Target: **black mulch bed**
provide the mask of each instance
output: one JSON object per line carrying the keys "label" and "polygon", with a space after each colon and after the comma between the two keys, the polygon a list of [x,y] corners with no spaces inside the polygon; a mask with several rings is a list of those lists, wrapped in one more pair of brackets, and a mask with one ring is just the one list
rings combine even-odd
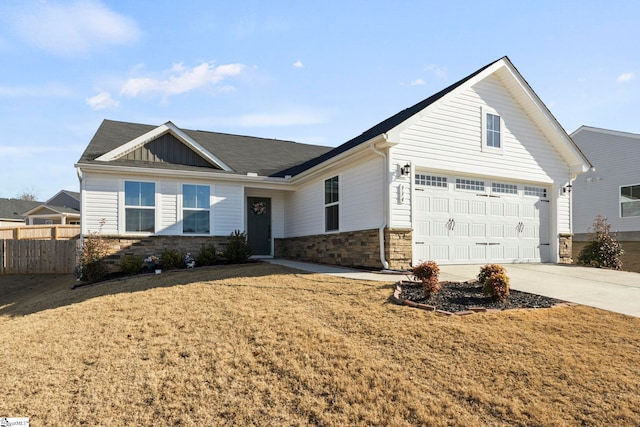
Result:
{"label": "black mulch bed", "polygon": [[401,282],[399,286],[401,289],[400,298],[418,303],[437,307],[436,309],[454,313],[476,307],[482,307],[488,309],[499,309],[497,310],[524,308],[548,308],[565,301],[519,291],[511,290],[509,295],[505,302],[496,301],[482,294],[482,285],[477,282],[442,282],[442,289],[429,299],[425,298],[421,285],[417,283]]}

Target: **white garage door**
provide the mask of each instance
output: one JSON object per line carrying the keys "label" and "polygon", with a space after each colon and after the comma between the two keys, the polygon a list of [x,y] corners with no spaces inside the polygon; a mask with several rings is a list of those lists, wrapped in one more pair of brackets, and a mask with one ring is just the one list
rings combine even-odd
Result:
{"label": "white garage door", "polygon": [[415,177],[415,195],[413,243],[413,264],[426,260],[434,260],[440,263],[481,263],[550,262],[549,239],[549,208],[548,191],[545,187],[482,179],[465,178],[418,173]]}

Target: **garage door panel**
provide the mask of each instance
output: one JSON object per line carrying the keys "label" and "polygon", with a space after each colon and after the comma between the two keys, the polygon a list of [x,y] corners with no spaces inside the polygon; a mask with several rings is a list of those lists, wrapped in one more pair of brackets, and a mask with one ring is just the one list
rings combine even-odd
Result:
{"label": "garage door panel", "polygon": [[454,200],[454,213],[457,214],[469,214],[469,201],[467,200]]}
{"label": "garage door panel", "polygon": [[472,200],[470,203],[470,214],[475,215],[486,215],[486,202],[484,201],[478,201]]}
{"label": "garage door panel", "polygon": [[504,226],[501,224],[491,224],[490,228],[491,232],[489,237],[494,238],[503,238],[505,233],[504,232]]}
{"label": "garage door panel", "polygon": [[483,261],[487,260],[487,246],[479,245],[475,245],[473,246],[469,246],[470,252],[470,260],[477,261]]}
{"label": "garage door panel", "polygon": [[517,246],[505,245],[504,250],[504,258],[511,261],[519,259],[519,246]]}
{"label": "garage door panel", "polygon": [[470,228],[470,232],[469,236],[471,237],[480,238],[486,238],[487,236],[487,224],[485,223],[472,223]]}
{"label": "garage door panel", "polygon": [[448,261],[450,259],[449,254],[449,249],[450,249],[448,245],[435,245],[431,246],[431,252],[432,258],[429,259],[431,259]]}
{"label": "garage door panel", "polygon": [[529,205],[525,205],[522,209],[522,215],[520,215],[524,218],[538,218],[539,216],[537,210],[534,206]]}
{"label": "garage door panel", "polygon": [[465,238],[470,236],[470,224],[466,222],[456,222],[454,227],[453,232],[454,237],[461,237]]}
{"label": "garage door panel", "polygon": [[449,235],[449,222],[439,221],[433,221],[432,224],[432,228],[431,226],[432,231],[431,236],[438,237],[448,237]]}
{"label": "garage door panel", "polygon": [[504,203],[500,202],[499,203],[493,202],[491,204],[491,208],[490,213],[492,216],[496,216],[500,217],[504,216]]}
{"label": "garage door panel", "polygon": [[430,198],[423,195],[421,195],[416,197],[416,209],[420,212],[429,212],[431,211],[430,206]]}
{"label": "garage door panel", "polygon": [[504,208],[505,206],[505,211],[504,216],[514,217],[518,217],[520,216],[520,212],[519,205],[515,203],[505,203]]}
{"label": "garage door panel", "polygon": [[449,199],[447,198],[437,197],[433,197],[432,202],[433,200],[433,203],[432,212],[441,213],[448,213],[450,212],[449,207]]}
{"label": "garage door panel", "polygon": [[470,249],[468,245],[459,245],[455,246],[455,259],[458,260],[469,260],[470,258]]}

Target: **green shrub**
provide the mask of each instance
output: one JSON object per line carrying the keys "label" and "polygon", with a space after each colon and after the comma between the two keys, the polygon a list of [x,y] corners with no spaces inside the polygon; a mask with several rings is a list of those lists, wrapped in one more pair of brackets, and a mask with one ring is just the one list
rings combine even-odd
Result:
{"label": "green shrub", "polygon": [[218,257],[213,243],[205,245],[203,244],[199,252],[195,258],[197,265],[204,266],[208,266],[216,264],[218,261]]}
{"label": "green shrub", "polygon": [[611,225],[607,223],[607,218],[597,215],[593,224],[594,232],[589,242],[581,251],[578,257],[578,264],[601,268],[609,268],[618,270],[622,268],[621,256],[624,252],[619,242],[617,241],[616,236],[610,233]]}
{"label": "green shrub", "polygon": [[223,255],[227,262],[233,264],[237,264],[246,263],[251,255],[251,249],[248,244],[246,236],[246,233],[242,232],[239,230],[234,230],[227,239],[227,243]]}
{"label": "green shrub", "polygon": [[439,267],[435,261],[425,261],[420,264],[413,267],[412,271],[413,277],[417,280],[421,281],[426,298],[430,298],[437,293],[441,289],[441,285],[438,279],[439,273],[440,272]]}
{"label": "green shrub", "polygon": [[483,286],[483,293],[484,295],[496,300],[503,301],[508,297],[510,291],[509,280],[505,268],[498,264],[487,264],[481,268],[478,276],[478,280]]}
{"label": "green shrub", "polygon": [[108,254],[109,250],[108,242],[101,236],[102,228],[105,223],[105,219],[101,219],[98,232],[90,233],[83,237],[82,244],[82,252],[80,256],[80,274],[83,281],[95,282],[103,279],[107,273],[107,267],[104,260]]}
{"label": "green shrub", "polygon": [[138,273],[142,269],[143,265],[143,260],[139,257],[131,255],[125,255],[121,260],[120,264],[122,269],[126,274],[133,275]]}
{"label": "green shrub", "polygon": [[177,250],[171,249],[166,249],[162,252],[161,259],[161,265],[164,270],[168,270],[180,268],[184,268],[184,261],[182,256]]}

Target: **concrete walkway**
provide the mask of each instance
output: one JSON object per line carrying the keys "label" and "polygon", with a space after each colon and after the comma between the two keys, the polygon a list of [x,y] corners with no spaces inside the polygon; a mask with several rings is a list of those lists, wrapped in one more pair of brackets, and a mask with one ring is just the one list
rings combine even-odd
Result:
{"label": "concrete walkway", "polygon": [[[567,301],[633,316],[640,317],[640,274],[636,273],[566,265],[546,264],[504,264],[511,282],[512,289],[555,298]],[[306,271],[353,279],[392,282],[407,280],[407,275],[363,271],[346,268],[278,259],[270,259],[265,261]],[[440,281],[463,281],[475,278],[480,270],[481,265],[441,265]]]}

